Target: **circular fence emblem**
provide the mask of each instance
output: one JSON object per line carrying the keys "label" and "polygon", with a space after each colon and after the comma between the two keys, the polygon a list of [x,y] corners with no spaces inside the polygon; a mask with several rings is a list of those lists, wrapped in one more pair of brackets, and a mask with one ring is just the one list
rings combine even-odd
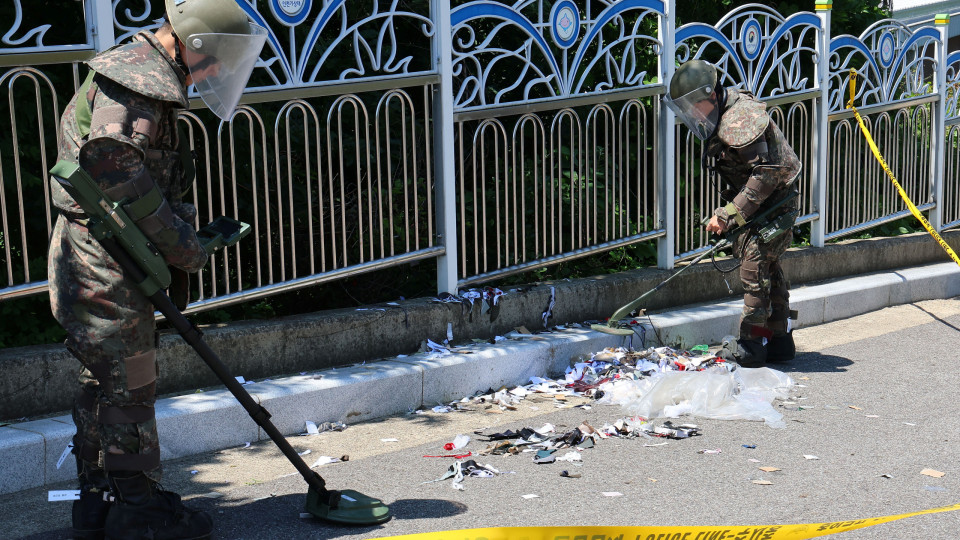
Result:
{"label": "circular fence emblem", "polygon": [[761,28],[759,22],[754,19],[750,19],[743,25],[741,36],[742,48],[745,56],[750,60],[756,59],[759,54],[761,47]]}
{"label": "circular fence emblem", "polygon": [[881,37],[879,47],[880,61],[884,67],[889,67],[892,63],[894,59],[894,37],[888,32]]}
{"label": "circular fence emblem", "polygon": [[270,0],[270,7],[273,14],[276,19],[283,24],[289,26],[296,26],[303,22],[309,14],[312,0]]}
{"label": "circular fence emblem", "polygon": [[580,19],[579,12],[575,4],[570,0],[562,0],[554,5],[551,16],[551,27],[554,40],[558,46],[565,49],[571,47],[576,40],[580,25]]}

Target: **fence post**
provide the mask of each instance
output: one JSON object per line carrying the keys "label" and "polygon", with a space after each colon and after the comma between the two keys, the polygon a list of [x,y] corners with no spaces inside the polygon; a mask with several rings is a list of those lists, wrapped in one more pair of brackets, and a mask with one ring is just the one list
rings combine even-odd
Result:
{"label": "fence post", "polygon": [[822,27],[821,36],[817,43],[818,53],[818,63],[816,69],[817,84],[820,90],[820,96],[816,101],[814,114],[816,129],[813,141],[813,162],[811,166],[811,186],[812,202],[818,217],[811,222],[811,245],[815,247],[823,247],[825,243],[827,214],[826,196],[829,173],[829,124],[830,70],[829,62],[831,35],[831,20],[832,0],[818,0],[815,6]]}
{"label": "fence post", "polygon": [[938,48],[936,78],[934,90],[940,98],[932,105],[931,134],[931,195],[935,206],[930,210],[929,221],[932,227],[938,231],[942,230],[944,210],[945,155],[946,149],[946,85],[948,29],[950,16],[946,14],[936,14],[935,19],[935,25],[940,35],[940,42]]}
{"label": "fence post", "polygon": [[433,137],[436,203],[437,241],[444,246],[445,253],[438,258],[437,292],[457,293],[458,269],[458,250],[456,221],[455,135],[453,119],[452,46],[452,32],[449,0],[432,0],[431,13],[435,27],[432,43],[433,63],[440,76],[440,83],[435,88],[433,102]]}
{"label": "fence post", "polygon": [[88,20],[87,29],[88,37],[93,37],[93,44],[97,52],[101,52],[115,44],[115,34],[113,16],[113,8],[111,0],[96,0],[87,3],[88,9]]}
{"label": "fence post", "polygon": [[[659,150],[657,154],[659,178],[659,196],[657,212],[657,225],[665,229],[666,234],[657,240],[658,258],[658,268],[671,270],[674,266],[675,240],[676,236],[675,187],[675,115],[660,99],[658,104],[659,120],[658,132]],[[676,0],[668,0],[665,4],[665,13],[659,26],[658,37],[662,45],[659,60],[660,81],[665,85],[664,91],[669,93],[669,83],[675,71],[675,37],[676,23],[675,6]]]}

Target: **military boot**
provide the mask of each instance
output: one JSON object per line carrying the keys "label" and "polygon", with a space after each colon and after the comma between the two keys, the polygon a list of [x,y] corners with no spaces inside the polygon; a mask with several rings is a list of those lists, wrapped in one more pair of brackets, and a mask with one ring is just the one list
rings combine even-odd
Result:
{"label": "military boot", "polygon": [[104,536],[104,529],[108,512],[113,503],[109,491],[90,486],[83,486],[80,491],[80,499],[73,502],[72,515],[72,531],[74,540],[102,540]]}
{"label": "military boot", "polygon": [[103,470],[77,457],[78,478],[80,482],[80,499],[73,502],[72,513],[72,531],[74,540],[102,540],[104,536],[104,527],[108,511],[112,504],[113,499],[109,491],[109,483]]}
{"label": "military boot", "polygon": [[761,367],[767,362],[767,349],[763,342],[762,338],[746,340],[742,339],[733,339],[729,337],[723,340],[722,347],[718,352],[717,356],[727,361],[735,362],[743,367]]}
{"label": "military boot", "polygon": [[791,332],[779,335],[775,334],[768,344],[767,351],[767,361],[772,362],[786,362],[794,359],[796,352],[794,340]]}
{"label": "military boot", "polygon": [[163,490],[154,482],[141,472],[117,471],[109,474],[110,483],[116,500],[108,513],[105,525],[105,539],[110,540],[138,540],[142,539],[161,540],[198,540],[210,538],[212,530],[212,519],[206,512],[191,509],[183,505],[178,494]]}

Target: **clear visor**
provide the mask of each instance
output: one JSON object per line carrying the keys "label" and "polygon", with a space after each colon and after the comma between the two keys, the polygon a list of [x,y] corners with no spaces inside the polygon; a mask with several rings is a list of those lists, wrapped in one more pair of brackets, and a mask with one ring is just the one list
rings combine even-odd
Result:
{"label": "clear visor", "polygon": [[187,64],[194,85],[201,98],[211,110],[224,121],[229,121],[240,99],[267,38],[267,30],[261,26],[250,23],[250,34],[194,34],[185,39],[186,51],[183,61]]}
{"label": "clear visor", "polygon": [[711,97],[713,89],[708,86],[704,86],[688,93],[676,99],[671,99],[668,95],[664,96],[664,101],[667,105],[695,136],[702,140],[706,140],[713,134],[717,124],[718,110],[716,99]]}

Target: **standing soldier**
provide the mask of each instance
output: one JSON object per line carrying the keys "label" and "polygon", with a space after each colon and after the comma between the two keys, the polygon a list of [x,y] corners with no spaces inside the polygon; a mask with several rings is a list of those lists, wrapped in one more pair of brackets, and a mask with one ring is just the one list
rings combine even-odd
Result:
{"label": "standing soldier", "polygon": [[[180,200],[185,188],[191,186],[193,165],[187,141],[177,135],[177,112],[188,107],[187,88],[193,84],[204,101],[220,119],[229,121],[261,50],[268,31],[254,24],[235,0],[165,0],[167,22],[154,33],[140,32],[129,43],[107,50],[88,62],[90,76],[65,109],[60,126],[59,159],[78,163],[113,201],[123,201],[126,212],[172,267],[184,272],[199,272],[208,258],[193,229],[196,208]],[[208,538],[213,528],[210,515],[184,506],[177,494],[160,489],[160,453],[154,409],[157,372],[154,307],[87,230],[88,219],[74,200],[53,180],[53,201],[60,212],[50,245],[48,271],[52,312],[67,333],[66,347],[82,364],[73,416],[77,429],[74,445],[81,494],[73,509],[74,538]]]}
{"label": "standing soldier", "polygon": [[[720,86],[716,67],[702,60],[691,60],[680,66],[671,80],[667,104],[702,143],[704,160],[715,159],[715,171],[725,186],[720,195],[727,204],[715,210],[707,226],[707,232],[721,234],[736,225],[744,225],[752,216],[769,208],[795,191],[795,182],[801,169],[801,163],[779,129],[766,112],[764,104],[747,91]],[[746,366],[757,366],[769,361],[785,361],[794,358],[795,347],[788,319],[797,317],[790,312],[788,287],[779,260],[791,243],[792,232],[788,225],[785,232],[765,243],[753,229],[740,234],[734,242],[734,252],[741,260],[740,277],[745,290],[738,342],[725,344],[718,355]],[[798,208],[795,197],[781,206],[775,213],[785,214]]]}

